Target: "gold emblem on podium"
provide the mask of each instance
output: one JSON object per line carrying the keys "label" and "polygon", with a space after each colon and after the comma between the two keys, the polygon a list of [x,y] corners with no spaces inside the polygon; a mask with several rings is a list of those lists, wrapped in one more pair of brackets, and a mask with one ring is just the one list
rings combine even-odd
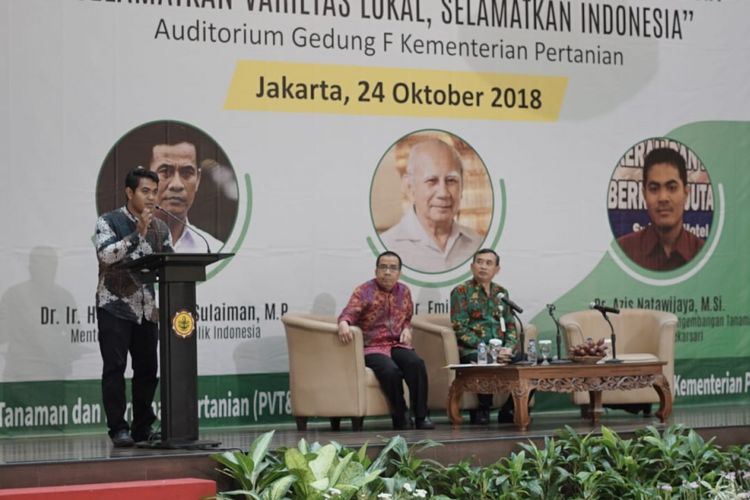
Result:
{"label": "gold emblem on podium", "polygon": [[180,337],[185,338],[189,337],[195,330],[195,321],[191,312],[186,310],[178,310],[174,315],[172,319],[172,328],[175,334]]}

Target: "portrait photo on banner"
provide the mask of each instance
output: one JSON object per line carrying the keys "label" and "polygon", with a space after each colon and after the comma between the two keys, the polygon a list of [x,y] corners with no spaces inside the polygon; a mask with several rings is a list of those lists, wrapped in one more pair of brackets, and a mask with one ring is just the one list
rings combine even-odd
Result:
{"label": "portrait photo on banner", "polygon": [[159,179],[156,216],[160,218],[169,226],[174,247],[177,252],[218,252],[231,234],[238,215],[238,184],[234,169],[229,159],[219,144],[205,132],[190,124],[167,120],[161,120],[144,124],[131,130],[119,139],[109,152],[101,165],[96,188],[96,205],[98,215],[124,205],[126,201],[123,189],[123,181],[128,171],[139,166],[157,172]]}
{"label": "portrait photo on banner", "polygon": [[492,185],[488,171],[480,156],[466,141],[449,132],[433,129],[416,131],[400,138],[385,152],[376,168],[371,186],[370,207],[373,225],[384,247],[399,254],[406,267],[422,273],[442,273],[456,268],[468,261],[485,240],[492,220],[494,204]]}
{"label": "portrait photo on banner", "polygon": [[691,262],[701,251],[710,235],[714,212],[714,195],[709,174],[705,166],[696,153],[685,144],[670,138],[650,138],[639,142],[626,151],[615,167],[608,188],[607,203],[610,226],[619,247],[627,258],[637,266],[653,271],[662,272],[677,270]]}

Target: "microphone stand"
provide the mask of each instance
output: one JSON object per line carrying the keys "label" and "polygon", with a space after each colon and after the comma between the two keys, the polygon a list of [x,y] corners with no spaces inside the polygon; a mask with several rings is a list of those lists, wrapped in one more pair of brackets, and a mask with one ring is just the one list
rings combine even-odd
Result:
{"label": "microphone stand", "polygon": [[183,220],[156,204],[155,208],[173,220],[183,225],[183,227],[189,230],[194,234],[198,236],[202,239],[205,244],[207,249],[207,253],[211,254],[212,253],[208,242],[206,238]]}
{"label": "microphone stand", "polygon": [[550,364],[567,364],[572,362],[568,359],[563,359],[561,352],[561,327],[558,320],[554,315],[555,306],[552,304],[548,305],[548,310],[549,314],[553,321],[556,327],[557,359],[550,360]]}
{"label": "microphone stand", "polygon": [[614,328],[605,311],[601,311],[602,315],[609,325],[611,332],[612,354],[612,358],[604,362],[608,364],[614,364],[621,363],[624,361],[617,359],[616,354],[616,336]]}
{"label": "microphone stand", "polygon": [[522,321],[512,306],[511,311],[519,326],[520,353],[520,359],[512,364],[519,365],[531,365],[532,363],[526,359],[525,350],[525,333]]}

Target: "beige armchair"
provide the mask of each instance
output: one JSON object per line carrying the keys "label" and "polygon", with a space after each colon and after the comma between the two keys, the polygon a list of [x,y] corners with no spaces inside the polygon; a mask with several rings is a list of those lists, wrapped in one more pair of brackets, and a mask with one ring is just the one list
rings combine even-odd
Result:
{"label": "beige armchair", "polygon": [[[616,356],[624,361],[665,361],[664,374],[670,386],[674,398],[674,342],[678,319],[674,314],[655,310],[639,309],[621,309],[619,314],[608,314],[616,335]],[[559,321],[564,331],[564,336],[567,346],[579,344],[589,337],[595,340],[603,337],[608,339],[611,334],[610,328],[600,312],[596,310],[585,310],[570,313],[562,316]],[[646,415],[650,414],[650,404],[659,402],[659,396],[652,387],[623,391],[606,391],[602,393],[602,402],[604,406],[619,407],[636,412],[641,408]],[[589,395],[585,392],[573,393],[574,404],[589,405]]]}
{"label": "beige armchair", "polygon": [[[414,316],[412,320],[412,343],[417,353],[425,362],[429,381],[428,408],[432,410],[447,410],[449,388],[454,378],[454,371],[446,368],[447,364],[459,364],[459,352],[449,315],[443,314],[425,314]],[[460,409],[475,409],[478,405],[476,394],[465,393],[461,402]],[[526,341],[537,337],[537,329],[533,324],[525,325]],[[499,407],[503,405],[508,398],[509,393],[495,394],[494,405]]]}
{"label": "beige armchair", "polygon": [[282,321],[285,327],[289,361],[289,378],[292,411],[298,430],[306,430],[308,417],[329,417],[333,430],[339,430],[341,417],[351,417],[353,431],[362,430],[364,416],[390,415],[388,402],[372,370],[365,367],[362,330],[351,326],[354,341],[343,345],[338,338],[336,317],[291,313],[283,316]]}

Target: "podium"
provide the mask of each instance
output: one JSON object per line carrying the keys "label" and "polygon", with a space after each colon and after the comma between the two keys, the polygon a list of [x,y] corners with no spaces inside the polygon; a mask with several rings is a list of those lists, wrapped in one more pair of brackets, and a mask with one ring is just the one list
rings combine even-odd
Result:
{"label": "podium", "polygon": [[206,280],[206,266],[234,255],[230,253],[211,254],[207,253],[154,253],[120,265],[121,268],[128,269],[144,283],[159,283],[159,335],[160,357],[161,441],[137,443],[141,447],[164,448],[194,448],[219,445],[221,443],[198,440],[199,422],[197,392],[197,337],[196,282]]}

